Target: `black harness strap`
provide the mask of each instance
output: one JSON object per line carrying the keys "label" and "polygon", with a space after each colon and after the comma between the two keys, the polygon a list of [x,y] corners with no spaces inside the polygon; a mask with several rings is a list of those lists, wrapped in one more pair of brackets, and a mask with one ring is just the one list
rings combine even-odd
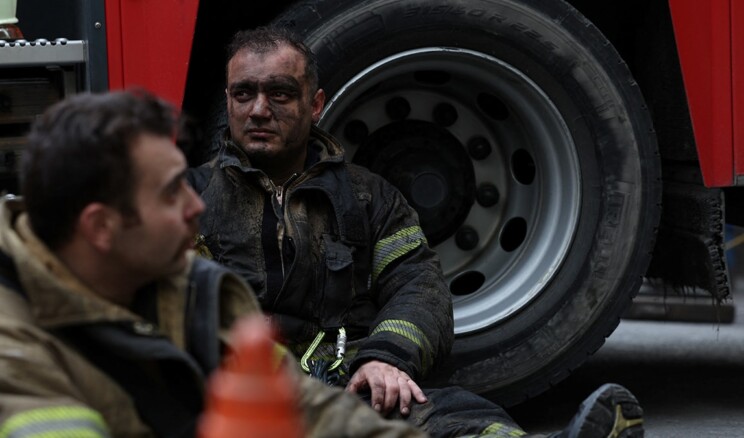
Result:
{"label": "black harness strap", "polygon": [[186,314],[186,348],[199,364],[207,376],[219,366],[221,357],[219,334],[219,326],[220,322],[219,307],[221,286],[226,276],[234,274],[226,268],[212,261],[196,257],[194,261],[189,280]]}

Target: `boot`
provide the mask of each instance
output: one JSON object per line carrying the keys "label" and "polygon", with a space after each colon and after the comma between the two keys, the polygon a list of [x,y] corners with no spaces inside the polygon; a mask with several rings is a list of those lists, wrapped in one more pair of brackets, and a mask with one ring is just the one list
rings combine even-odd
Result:
{"label": "boot", "polygon": [[[643,424],[643,411],[638,401],[630,391],[622,386],[610,383],[601,386],[583,401],[578,411],[564,430],[547,435],[547,438],[640,438],[644,437]],[[536,437],[539,435],[527,435]]]}

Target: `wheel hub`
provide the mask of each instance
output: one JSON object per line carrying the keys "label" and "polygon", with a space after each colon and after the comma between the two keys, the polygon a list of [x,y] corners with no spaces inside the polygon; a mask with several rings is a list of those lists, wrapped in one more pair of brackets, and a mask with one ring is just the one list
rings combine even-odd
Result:
{"label": "wheel hub", "polygon": [[[465,220],[476,197],[474,170],[464,147],[449,131],[429,122],[409,120],[385,125],[368,136],[362,143],[354,157],[354,162],[364,166],[382,176],[398,188],[411,205],[417,210],[422,228],[432,246],[452,236]],[[350,124],[363,123],[357,120]]]}

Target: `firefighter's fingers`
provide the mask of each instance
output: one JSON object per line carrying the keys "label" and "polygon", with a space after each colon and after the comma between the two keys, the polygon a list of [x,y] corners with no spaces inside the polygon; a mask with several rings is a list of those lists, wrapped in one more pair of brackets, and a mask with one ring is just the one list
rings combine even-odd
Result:
{"label": "firefighter's fingers", "polygon": [[413,397],[417,402],[422,404],[427,402],[428,400],[423,391],[414,380],[409,377],[405,372],[400,372],[405,378],[407,382],[407,385]]}
{"label": "firefighter's fingers", "polygon": [[357,371],[351,378],[346,387],[346,392],[357,393],[364,389],[368,388],[367,380]]}
{"label": "firefighter's fingers", "polygon": [[399,396],[399,407],[400,413],[404,416],[410,415],[410,407],[412,395],[412,391],[409,382],[412,382],[406,375],[402,375],[398,377],[398,384],[400,389]]}
{"label": "firefighter's fingers", "polygon": [[379,374],[372,374],[367,376],[367,383],[371,392],[371,406],[377,411],[382,413],[387,412],[384,404],[385,400],[386,387],[384,377]]}
{"label": "firefighter's fingers", "polygon": [[394,369],[384,369],[384,399],[382,409],[383,414],[387,414],[394,409],[397,403],[401,388],[400,383],[400,377],[394,367],[390,367]]}
{"label": "firefighter's fingers", "polygon": [[410,414],[410,407],[412,398],[415,398],[415,401],[419,403],[425,403],[428,401],[424,393],[418,385],[403,371],[399,371],[400,375],[399,379],[400,391],[399,401],[400,403],[400,411],[403,416],[406,416]]}
{"label": "firefighter's fingers", "polygon": [[373,361],[364,364],[354,373],[346,387],[346,392],[356,393],[368,388],[371,396],[370,404],[376,411],[381,412],[383,406],[385,394],[385,384],[383,375],[379,371]]}
{"label": "firefighter's fingers", "polygon": [[361,389],[368,387],[371,393],[371,406],[380,413],[387,413],[395,407],[401,388],[401,383],[398,378],[402,376],[408,377],[395,367],[380,361],[373,360],[364,364],[355,372],[346,388],[348,392],[357,392]]}

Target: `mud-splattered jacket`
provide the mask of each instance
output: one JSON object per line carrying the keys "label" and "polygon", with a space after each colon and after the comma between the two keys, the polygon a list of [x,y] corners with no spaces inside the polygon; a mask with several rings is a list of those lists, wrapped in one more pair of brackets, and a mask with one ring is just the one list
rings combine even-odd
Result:
{"label": "mud-splattered jacket", "polygon": [[[345,327],[349,339],[347,360],[352,372],[363,362],[374,359],[392,364],[415,378],[425,376],[434,363],[449,353],[453,339],[453,322],[451,298],[443,279],[437,255],[429,247],[419,225],[417,215],[399,192],[382,178],[361,167],[345,162],[341,148],[329,135],[314,126],[307,154],[318,157],[301,174],[293,176],[283,187],[276,187],[263,171],[253,168],[241,149],[228,139],[216,158],[193,171],[188,177],[208,206],[200,223],[206,247],[215,260],[237,272],[252,285],[265,312],[271,315],[294,352],[300,357],[321,329],[330,333],[315,353],[316,358],[332,355],[338,327]],[[276,231],[283,281],[277,294],[267,288],[267,255],[262,240],[265,206],[272,209],[278,224]]]}
{"label": "mud-splattered jacket", "polygon": [[[186,272],[161,279],[138,294],[135,312],[101,299],[79,281],[35,236],[18,201],[0,202],[0,330],[0,436],[96,437],[192,437],[203,404],[204,378],[219,363],[219,338],[227,343],[224,333],[236,318],[259,311],[258,305],[244,281],[213,262],[193,258]],[[298,401],[304,413],[307,436],[390,437],[416,437],[425,435],[403,422],[385,420],[355,397],[300,374],[295,363],[290,359],[286,364],[297,386]]]}

